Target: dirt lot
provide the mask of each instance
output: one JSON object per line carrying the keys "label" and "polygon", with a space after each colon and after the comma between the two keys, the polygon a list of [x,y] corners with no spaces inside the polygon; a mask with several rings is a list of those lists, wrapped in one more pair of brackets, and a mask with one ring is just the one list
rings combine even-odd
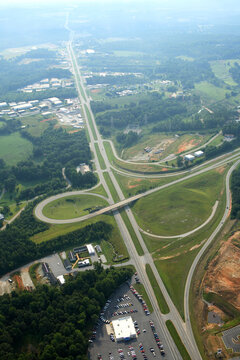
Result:
{"label": "dirt lot", "polygon": [[[209,292],[213,292],[221,296],[238,309],[240,310],[240,241],[240,231],[237,231],[226,240],[222,242],[221,246],[217,254],[210,263],[200,286],[199,295],[196,300],[195,306],[197,310],[195,313],[197,323],[201,329],[203,343],[208,359],[215,359],[215,354],[218,348],[222,348],[224,355],[224,359],[230,359],[232,356],[227,351],[220,335],[221,326],[219,324],[209,323],[207,321],[209,312],[213,312],[223,320],[227,319],[226,314],[217,307],[202,301],[201,291]],[[221,236],[229,232],[233,223],[229,223],[229,226]]]}
{"label": "dirt lot", "polygon": [[178,154],[191,149],[196,146],[200,144],[200,140],[192,139],[192,140],[184,142],[180,145],[177,152]]}
{"label": "dirt lot", "polygon": [[220,249],[218,255],[211,263],[205,278],[204,286],[205,290],[209,290],[225,297],[226,300],[240,310],[240,265],[239,267],[240,259],[240,248],[236,246],[237,242],[240,246],[240,231],[238,231],[225,242]]}

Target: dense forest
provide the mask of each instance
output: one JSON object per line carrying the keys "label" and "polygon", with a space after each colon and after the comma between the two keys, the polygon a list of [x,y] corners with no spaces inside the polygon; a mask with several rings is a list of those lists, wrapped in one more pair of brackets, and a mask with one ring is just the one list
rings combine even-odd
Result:
{"label": "dense forest", "polygon": [[[74,187],[81,188],[85,188],[93,186],[97,183],[97,177],[92,173],[88,173],[84,175],[76,172],[76,167],[81,163],[85,163],[90,165],[91,154],[85,133],[82,131],[70,134],[61,128],[55,129],[50,125],[41,136],[37,137],[33,136],[25,130],[21,130],[21,135],[33,143],[33,155],[28,160],[22,161],[11,167],[8,166],[2,161],[0,165],[0,182],[5,189],[13,193],[17,184],[23,181],[39,181],[38,185],[26,189],[17,194],[16,200],[31,199],[35,196],[64,188],[65,184],[62,174],[62,168],[66,167],[66,171],[70,180],[73,180]],[[17,121],[12,120],[13,123],[19,125]]]}
{"label": "dense forest", "polygon": [[30,293],[26,291],[19,293],[14,292],[10,295],[5,295],[0,298],[0,360],[88,360],[87,356],[88,340],[96,323],[101,309],[114,291],[132,275],[132,270],[126,268],[118,269],[113,268],[105,270],[99,265],[94,270],[78,273],[75,278],[69,278],[65,284],[61,287],[50,287],[46,285],[37,287],[37,289]]}
{"label": "dense forest", "polygon": [[6,230],[0,232],[0,246],[1,250],[0,255],[0,276],[33,260],[39,259],[56,251],[60,251],[71,246],[76,246],[90,242],[99,242],[103,239],[108,240],[112,229],[111,225],[102,222],[98,222],[81,229],[55,238],[49,241],[38,244],[36,244],[30,240],[30,237],[37,233],[47,230],[50,226],[36,220],[33,214],[33,209],[37,202],[34,202],[29,204],[25,210],[21,214],[14,222],[13,224],[7,226]]}

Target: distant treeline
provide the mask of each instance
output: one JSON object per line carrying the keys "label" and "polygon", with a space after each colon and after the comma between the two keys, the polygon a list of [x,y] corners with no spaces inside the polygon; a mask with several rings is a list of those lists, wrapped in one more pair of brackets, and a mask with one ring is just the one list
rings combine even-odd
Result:
{"label": "distant treeline", "polygon": [[[45,78],[69,78],[72,76],[69,70],[52,67],[57,64],[56,55],[54,51],[36,50],[35,52],[33,51],[28,54],[17,57],[10,60],[0,59],[0,94],[1,96],[7,93],[37,82]],[[26,63],[23,61],[26,57],[32,61]],[[38,57],[34,58],[34,53]]]}

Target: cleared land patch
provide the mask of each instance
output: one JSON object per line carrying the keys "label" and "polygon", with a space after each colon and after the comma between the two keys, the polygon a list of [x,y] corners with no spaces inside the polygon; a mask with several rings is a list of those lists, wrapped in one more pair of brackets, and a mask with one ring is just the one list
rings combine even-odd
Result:
{"label": "cleared land patch", "polygon": [[69,219],[74,218],[85,215],[94,210],[100,207],[103,207],[108,205],[107,201],[97,196],[87,195],[81,195],[77,196],[68,196],[54,201],[46,205],[43,209],[43,214],[49,218],[58,219]]}
{"label": "cleared land patch", "polygon": [[212,171],[206,175],[204,174],[177,185],[155,193],[138,200],[133,206],[133,211],[136,216],[139,226],[144,230],[150,233],[167,236],[182,234],[195,228],[202,224],[210,216],[214,202],[218,199],[222,186],[222,176],[216,171]]}
{"label": "cleared land patch", "polygon": [[12,133],[14,134],[4,136],[0,136],[0,150],[1,158],[9,165],[14,165],[20,161],[27,159],[32,152],[33,148],[33,146],[31,142],[24,138],[18,133]]}

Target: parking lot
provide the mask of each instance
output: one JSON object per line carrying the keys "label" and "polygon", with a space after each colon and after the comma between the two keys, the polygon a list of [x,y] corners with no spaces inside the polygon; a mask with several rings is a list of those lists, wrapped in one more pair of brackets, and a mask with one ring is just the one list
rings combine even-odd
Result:
{"label": "parking lot", "polygon": [[240,336],[240,325],[239,325],[232,328],[223,332],[223,341],[226,347],[226,348],[233,349],[233,352],[240,352],[240,344],[239,340]]}
{"label": "parking lot", "polygon": [[[99,324],[93,333],[93,337],[90,341],[89,350],[89,355],[91,360],[99,359],[108,360],[131,359],[171,359],[168,355],[168,350],[164,339],[161,335],[161,331],[157,327],[154,313],[148,315],[148,310],[144,310],[144,306],[139,299],[134,293],[134,290],[130,288],[132,284],[134,289],[134,281],[130,284],[126,283],[120,287],[116,293],[110,298],[108,303],[102,311],[100,317]],[[112,321],[121,318],[127,317],[131,315],[137,334],[137,338],[126,341],[116,342],[114,334],[113,328],[111,324]]]}

